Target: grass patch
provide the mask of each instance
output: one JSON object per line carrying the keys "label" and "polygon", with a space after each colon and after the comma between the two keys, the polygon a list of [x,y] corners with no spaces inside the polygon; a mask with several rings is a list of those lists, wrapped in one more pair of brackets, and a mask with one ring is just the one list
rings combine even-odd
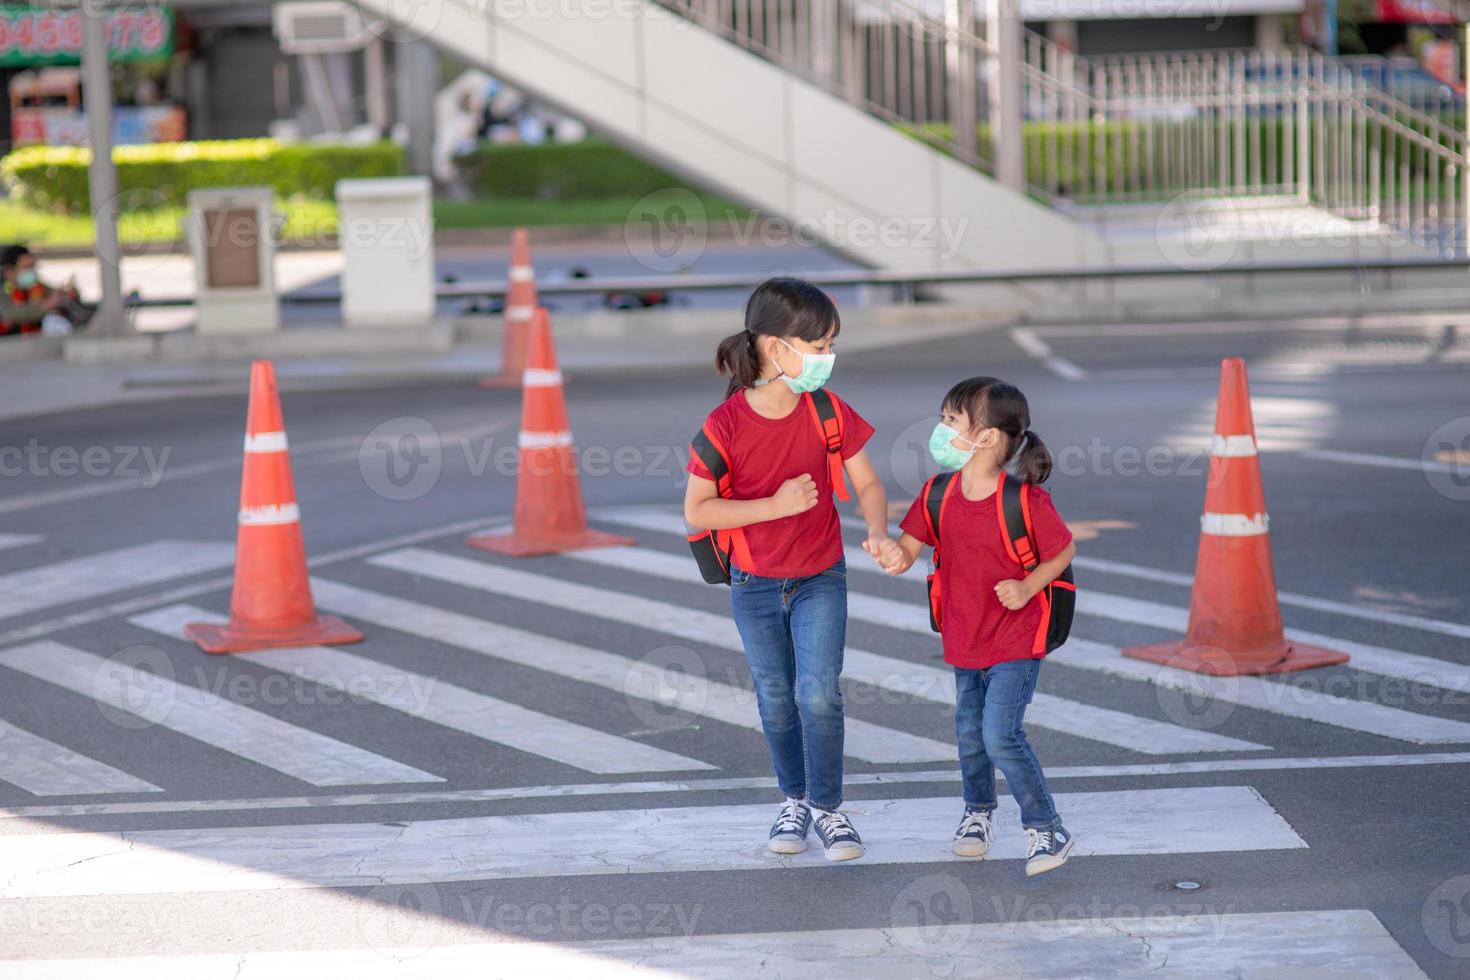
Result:
{"label": "grass patch", "polygon": [[[436,226],[441,229],[488,228],[563,225],[623,225],[639,200],[632,196],[573,200],[541,200],[519,199],[458,201],[436,200],[433,207]],[[22,242],[32,247],[89,247],[93,241],[93,227],[89,216],[63,214],[36,209],[18,201],[0,199],[0,244]],[[124,246],[180,241],[184,208],[163,207],[121,214],[118,232]],[[338,216],[335,202],[315,199],[296,199],[276,203],[285,216],[285,240],[314,240],[337,232]],[[715,195],[699,195],[709,219],[722,219],[728,212],[742,218],[746,211]]]}

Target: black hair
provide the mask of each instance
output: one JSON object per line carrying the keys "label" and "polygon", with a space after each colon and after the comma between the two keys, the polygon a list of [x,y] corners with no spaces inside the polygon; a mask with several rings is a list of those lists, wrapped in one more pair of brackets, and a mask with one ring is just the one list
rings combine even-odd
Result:
{"label": "black hair", "polygon": [[1040,484],[1047,480],[1053,468],[1052,457],[1042,440],[1029,429],[1030,421],[1029,406],[1023,393],[1013,385],[992,377],[974,377],[955,384],[945,396],[941,406],[941,410],[964,411],[973,427],[995,427],[1007,441],[1003,455],[1008,462],[1014,457],[1014,473],[1027,483]]}
{"label": "black hair", "polygon": [[22,244],[11,244],[0,251],[0,267],[7,268],[13,268],[23,256],[31,254],[28,248]]}
{"label": "black hair", "polygon": [[840,332],[840,318],[835,304],[823,290],[804,280],[787,277],[774,277],[759,283],[745,305],[743,330],[724,339],[718,346],[715,358],[716,371],[730,376],[727,397],[753,384],[760,377],[761,363],[756,344],[760,336],[793,337],[812,342]]}

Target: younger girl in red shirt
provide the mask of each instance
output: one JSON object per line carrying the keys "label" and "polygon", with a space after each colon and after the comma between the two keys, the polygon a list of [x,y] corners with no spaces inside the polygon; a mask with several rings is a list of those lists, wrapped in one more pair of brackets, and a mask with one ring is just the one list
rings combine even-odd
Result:
{"label": "younger girl in red shirt", "polygon": [[[1027,875],[1049,871],[1064,863],[1075,842],[1057,814],[1040,765],[1021,726],[1024,712],[1032,697],[1045,647],[1044,610],[1036,595],[1063,572],[1076,554],[1071,535],[1040,484],[1049,476],[1053,460],[1043,443],[1030,429],[1029,407],[1023,394],[1013,386],[994,378],[976,377],[955,385],[942,400],[941,419],[930,441],[930,452],[944,469],[960,471],[950,484],[941,510],[943,558],[939,565],[940,621],[944,660],[955,668],[957,689],[956,722],[966,810],[952,844],[957,855],[983,857],[992,839],[991,814],[997,804],[994,767],[999,765],[1020,808],[1028,843]],[[998,514],[996,497],[1006,467],[1025,482],[1038,565],[1029,575],[1010,553]],[[913,564],[924,545],[936,546],[922,493],[902,520],[902,539],[875,555],[889,574],[901,574]]]}

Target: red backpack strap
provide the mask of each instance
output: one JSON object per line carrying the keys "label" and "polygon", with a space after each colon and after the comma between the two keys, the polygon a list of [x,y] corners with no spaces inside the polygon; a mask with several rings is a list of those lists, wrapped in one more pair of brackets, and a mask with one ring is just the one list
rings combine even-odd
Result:
{"label": "red backpack strap", "polygon": [[[691,444],[691,452],[706,466],[714,480],[718,494],[725,499],[733,499],[732,475],[728,455],[720,442],[706,426],[700,429]],[[754,565],[743,528],[732,528],[715,531],[716,535],[723,547],[732,553],[740,568],[747,572],[754,572]]]}
{"label": "red backpack strap", "polygon": [[955,479],[958,475],[958,471],[950,471],[931,477],[924,487],[923,493],[925,518],[937,553],[940,540],[939,530],[942,523],[942,515],[955,486]]}
{"label": "red backpack strap", "polygon": [[1029,512],[1028,484],[1002,471],[996,493],[998,518],[1002,535],[1008,554],[1028,573],[1041,563],[1035,547]]}
{"label": "red backpack strap", "polygon": [[804,395],[826,450],[829,472],[834,491],[839,500],[845,501],[851,498],[845,482],[843,464],[841,453],[844,433],[841,413],[838,409],[836,397],[823,388]]}

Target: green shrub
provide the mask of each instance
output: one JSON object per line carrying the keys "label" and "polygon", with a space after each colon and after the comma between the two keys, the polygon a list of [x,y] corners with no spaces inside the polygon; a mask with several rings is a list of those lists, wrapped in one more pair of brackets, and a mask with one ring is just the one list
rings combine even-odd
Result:
{"label": "green shrub", "polygon": [[[191,189],[226,186],[272,186],[280,197],[332,198],[336,179],[398,175],[404,171],[403,152],[398,146],[386,142],[367,145],[283,144],[269,138],[119,146],[113,152],[123,209],[184,205]],[[19,149],[0,160],[0,175],[13,196],[36,208],[69,213],[89,212],[88,168],[91,156],[88,148],[32,146]]]}
{"label": "green shrub", "polygon": [[686,183],[656,166],[601,140],[589,139],[575,143],[536,145],[483,143],[457,161],[465,183],[476,197],[552,200],[591,199],[618,196],[639,197]]}

